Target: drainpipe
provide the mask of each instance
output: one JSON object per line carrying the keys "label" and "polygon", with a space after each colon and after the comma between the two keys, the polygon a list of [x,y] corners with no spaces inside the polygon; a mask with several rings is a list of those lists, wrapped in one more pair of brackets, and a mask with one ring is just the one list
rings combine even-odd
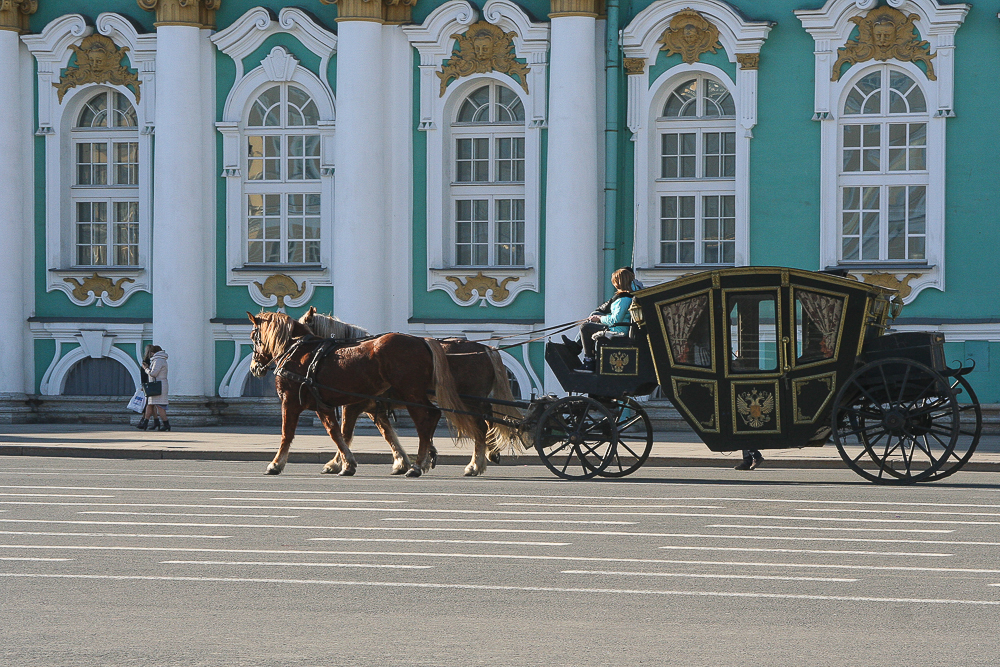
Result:
{"label": "drainpipe", "polygon": [[606,0],[606,35],[605,46],[606,54],[605,75],[606,79],[605,90],[606,105],[605,116],[605,156],[604,221],[603,270],[604,278],[602,283],[606,298],[611,298],[614,290],[610,283],[610,278],[616,267],[616,239],[618,211],[619,84],[620,55],[619,42],[619,0]]}

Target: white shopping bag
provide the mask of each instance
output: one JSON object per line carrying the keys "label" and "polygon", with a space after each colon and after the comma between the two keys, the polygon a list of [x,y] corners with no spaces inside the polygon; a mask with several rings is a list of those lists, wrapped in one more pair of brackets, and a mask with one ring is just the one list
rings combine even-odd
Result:
{"label": "white shopping bag", "polygon": [[138,413],[142,413],[146,405],[146,397],[140,388],[135,393],[128,403],[127,408]]}

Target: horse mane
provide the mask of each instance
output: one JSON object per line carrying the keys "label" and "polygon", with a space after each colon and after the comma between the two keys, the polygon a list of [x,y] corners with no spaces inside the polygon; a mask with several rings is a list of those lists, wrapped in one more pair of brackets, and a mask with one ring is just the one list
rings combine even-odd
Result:
{"label": "horse mane", "polygon": [[[308,325],[315,335],[325,338],[331,338],[345,340],[351,340],[369,337],[370,333],[360,326],[349,324],[330,314],[322,314],[317,312],[312,315],[312,323]],[[301,324],[306,324],[305,320],[309,314],[302,316],[299,320]]]}
{"label": "horse mane", "polygon": [[292,339],[296,321],[284,313],[263,311],[257,316],[260,321],[259,328],[262,346],[270,351],[272,355],[277,356],[284,352]]}

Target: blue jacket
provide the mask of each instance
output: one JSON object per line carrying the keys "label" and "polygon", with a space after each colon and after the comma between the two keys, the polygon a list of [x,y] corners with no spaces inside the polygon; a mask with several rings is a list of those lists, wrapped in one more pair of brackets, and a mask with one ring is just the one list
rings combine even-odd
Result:
{"label": "blue jacket", "polygon": [[606,326],[612,332],[627,334],[629,326],[631,322],[631,317],[628,311],[632,301],[632,294],[623,292],[616,295],[611,304],[609,314],[601,316],[600,322]]}

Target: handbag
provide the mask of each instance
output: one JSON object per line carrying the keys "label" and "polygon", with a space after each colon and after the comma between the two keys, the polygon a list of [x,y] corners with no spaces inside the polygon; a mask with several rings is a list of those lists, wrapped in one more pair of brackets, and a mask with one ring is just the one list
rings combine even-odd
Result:
{"label": "handbag", "polygon": [[141,389],[136,391],[126,406],[130,410],[140,413],[144,411],[146,404],[146,396]]}
{"label": "handbag", "polygon": [[143,391],[146,397],[151,397],[160,396],[162,392],[162,381],[152,381],[150,382],[143,383]]}

